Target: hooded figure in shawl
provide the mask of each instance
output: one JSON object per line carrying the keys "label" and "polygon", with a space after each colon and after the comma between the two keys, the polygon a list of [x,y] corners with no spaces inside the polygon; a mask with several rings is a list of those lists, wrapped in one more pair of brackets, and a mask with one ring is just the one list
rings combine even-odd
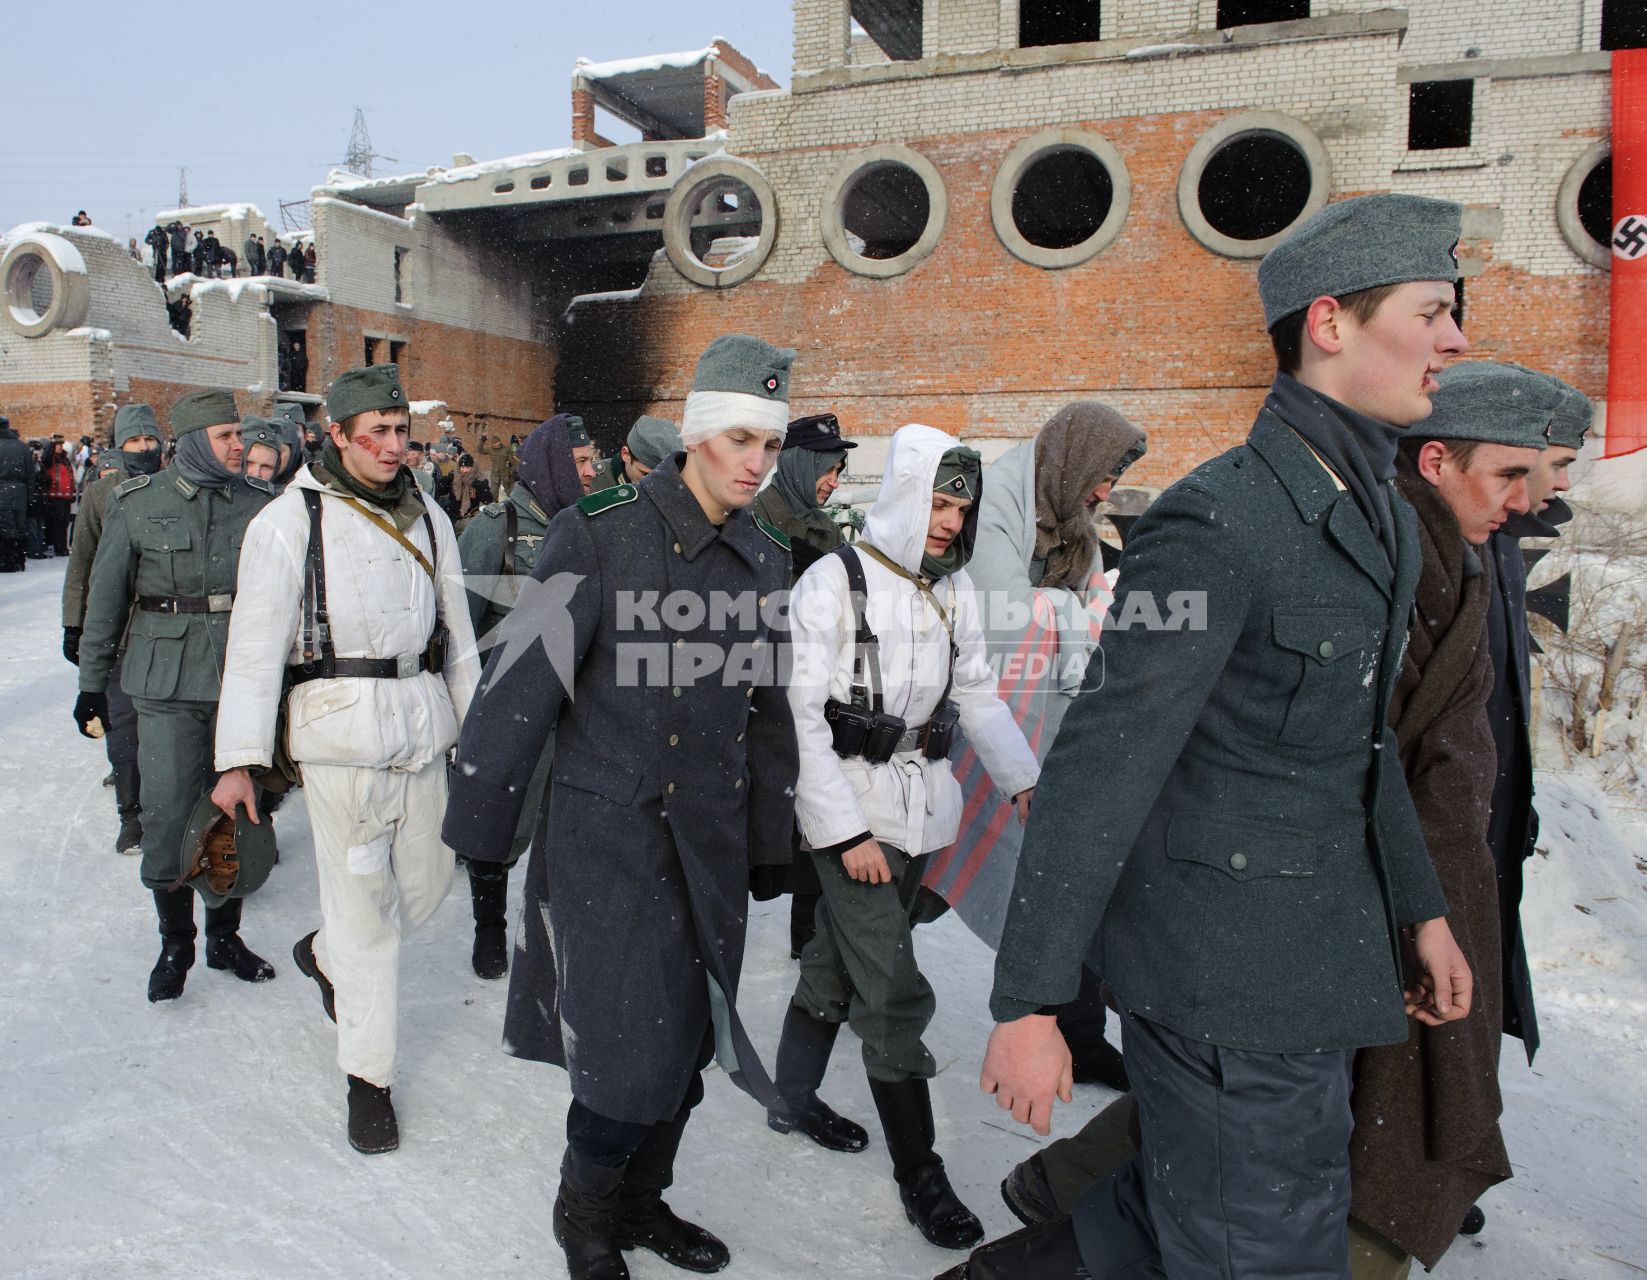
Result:
{"label": "hooded figure in shawl", "polygon": [[[987,469],[976,550],[968,568],[975,586],[991,606],[985,621],[990,659],[1000,682],[1000,691],[1039,759],[1044,759],[1083,679],[1111,595],[1095,515],[1124,471],[1146,451],[1146,434],[1105,404],[1083,400],[1063,407],[1042,426],[1035,438],[1011,449]],[[991,947],[999,943],[1022,838],[1018,824],[1000,821],[988,799],[991,782],[975,751],[968,745],[959,752],[954,769],[967,803],[958,841],[932,859],[925,882],[955,907],[969,927]],[[1119,1052],[1104,1040],[1104,1012],[1096,981],[1087,975],[1080,996],[1060,1014],[1060,1026],[1076,1060],[1076,1078],[1126,1088]]]}
{"label": "hooded figure in shawl", "polygon": [[[1023,819],[1040,770],[1033,752],[998,693],[972,583],[965,570],[977,537],[980,455],[931,427],[911,423],[893,435],[882,487],[857,545],[820,558],[795,586],[790,613],[795,658],[788,694],[801,750],[796,819],[823,889],[814,935],[801,956],[799,981],[782,1030],[775,1082],[788,1110],[768,1115],[773,1129],[798,1129],[825,1148],[855,1152],[868,1145],[865,1130],[834,1112],[816,1096],[841,1022],[849,1021],[861,1040],[864,1062],[905,1210],[930,1243],[965,1248],[983,1235],[978,1219],[957,1199],[933,1145],[934,1125],[928,1084],[937,1067],[922,1038],[936,1007],[932,988],[915,963],[910,920],[927,855],[950,845],[962,824],[962,796],[948,760],[947,738],[957,720],[999,788],[990,817]],[[868,720],[881,749],[836,730]],[[853,621],[861,581],[862,620]]]}
{"label": "hooded figure in shawl", "polygon": [[758,496],[754,510],[790,538],[793,576],[797,580],[816,560],[842,544],[841,528],[828,514],[825,507],[840,482],[848,461],[848,451],[857,447],[855,442],[844,439],[836,416],[826,413],[792,421],[771,482]]}
{"label": "hooded figure in shawl", "polygon": [[[531,579],[551,518],[584,496],[571,441],[568,415],[558,414],[534,429],[520,448],[517,478],[505,500],[486,505],[464,528],[458,543],[468,594],[470,616],[483,660],[503,637],[503,625],[525,590],[543,589]],[[506,861],[468,863],[475,929],[472,964],[479,978],[502,978],[508,967],[506,916],[509,871],[530,845],[547,787],[554,742],[552,733],[530,782]],[[525,926],[543,931],[541,917]]]}

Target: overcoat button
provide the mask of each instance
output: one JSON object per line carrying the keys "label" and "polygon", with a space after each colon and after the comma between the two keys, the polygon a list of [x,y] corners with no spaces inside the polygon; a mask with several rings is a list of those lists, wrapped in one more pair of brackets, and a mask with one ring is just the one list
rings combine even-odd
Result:
{"label": "overcoat button", "polygon": [[735,789],[741,789],[742,783],[742,778],[736,780],[734,786]]}
{"label": "overcoat button", "polygon": [[680,542],[675,542],[673,545],[673,549],[676,554],[682,554],[682,548]]}
{"label": "overcoat button", "polygon": [[735,741],[741,743],[744,739],[744,733],[740,732],[735,736]]}
{"label": "overcoat button", "polygon": [[676,789],[675,784],[672,782],[667,784],[666,790],[668,794],[673,794]]}
{"label": "overcoat button", "polygon": [[672,695],[675,697],[681,697],[681,691],[680,687],[672,687]]}
{"label": "overcoat button", "polygon": [[1331,641],[1323,640],[1318,647],[1318,653],[1324,659],[1331,658],[1335,650],[1334,644]]}
{"label": "overcoat button", "polygon": [[1239,871],[1245,869],[1248,864],[1248,860],[1245,854],[1237,852],[1229,857],[1229,864],[1232,869]]}
{"label": "overcoat button", "polygon": [[674,734],[671,734],[668,740],[669,745],[673,747],[678,745],[679,739],[678,735]]}

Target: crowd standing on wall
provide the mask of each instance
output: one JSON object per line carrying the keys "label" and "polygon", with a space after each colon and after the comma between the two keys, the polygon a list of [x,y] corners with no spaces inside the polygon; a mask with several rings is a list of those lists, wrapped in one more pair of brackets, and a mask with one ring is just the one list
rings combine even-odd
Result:
{"label": "crowd standing on wall", "polygon": [[[163,226],[157,223],[145,234],[144,243],[149,246],[149,258],[156,282],[163,284],[172,277],[188,274],[208,278],[239,275],[285,277],[304,283],[316,283],[316,254],[312,238],[295,238],[289,245],[276,236],[272,246],[267,245],[265,235],[249,234],[241,244],[239,252],[220,241],[213,229],[199,230],[175,220]],[[140,257],[133,241],[130,247],[133,257]]]}
{"label": "crowd standing on wall", "polygon": [[[440,904],[461,859],[471,891],[476,976],[509,979],[506,1050],[567,1069],[573,1098],[548,1226],[576,1278],[623,1280],[635,1246],[695,1272],[727,1265],[729,1245],[664,1202],[712,1057],[777,1130],[852,1156],[871,1135],[818,1097],[841,1025],[856,1034],[899,1200],[932,1244],[971,1253],[946,1278],[1296,1276],[1396,1280],[1486,1222],[1477,1199],[1512,1172],[1499,1124],[1499,1036],[1539,1042],[1518,906],[1533,835],[1525,584],[1516,539],[1558,534],[1568,473],[1591,421],[1586,397],[1547,374],[1465,356],[1454,308],[1460,206],[1415,196],[1364,196],[1329,205],[1266,257],[1258,290],[1278,369],[1246,442],[1179,479],[1137,521],[1121,552],[1098,537],[1094,517],[1148,438],[1105,404],[1071,403],[992,465],[948,434],[913,423],[893,432],[878,497],[857,526],[830,506],[855,444],[830,412],[789,420],[794,353],[747,335],[720,336],[703,352],[679,424],[643,415],[603,465],[581,417],[559,412],[523,439],[483,432],[476,447],[412,441],[408,392],[394,363],[345,371],[328,387],[322,424],[293,403],[243,417],[228,388],[191,392],[168,410],[122,406],[109,449],[20,440],[0,416],[0,572],[65,553],[64,655],[80,669],[75,725],[107,747],[123,853],[138,852],[161,939],[147,998],[183,996],[203,900],[207,964],[259,983],[276,971],[241,939],[242,909],[277,857],[268,815],[292,785],[305,788],[316,853],[318,926],[291,948],[336,1029],[351,1146],[369,1155],[395,1149],[400,939]],[[939,1157],[925,1033],[938,1008],[915,956],[918,927],[952,906],[998,952],[980,1086],[1039,1134],[1078,1077],[1125,1091],[1085,1128],[1004,1172],[1001,1195],[1025,1228],[988,1244]],[[786,893],[799,972],[770,1073],[744,1030],[738,1002],[749,901]],[[1118,625],[1104,603],[1190,597],[1198,606],[1160,625]],[[511,958],[505,917],[509,874],[524,857],[526,908]],[[176,224],[149,233],[157,260],[179,261]],[[199,235],[187,266],[222,264],[223,247]],[[254,236],[242,247],[253,271],[282,266]]]}

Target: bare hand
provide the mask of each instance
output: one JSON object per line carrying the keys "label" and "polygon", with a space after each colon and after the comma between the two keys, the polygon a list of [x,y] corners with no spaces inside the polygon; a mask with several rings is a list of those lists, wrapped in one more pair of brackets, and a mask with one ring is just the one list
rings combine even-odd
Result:
{"label": "bare hand", "polygon": [[236,768],[223,773],[219,778],[211,794],[212,801],[218,808],[232,819],[236,816],[236,807],[244,807],[248,817],[254,825],[260,825],[256,804],[256,789],[246,768]]}
{"label": "bare hand", "polygon": [[1419,977],[1415,988],[1404,993],[1406,1013],[1425,1025],[1434,1027],[1465,1018],[1470,1011],[1473,993],[1473,978],[1466,960],[1444,917],[1419,923],[1413,930],[1412,947]]}
{"label": "bare hand", "polygon": [[878,843],[872,838],[850,848],[842,854],[843,867],[852,879],[872,884],[889,883],[892,878],[884,855]]}
{"label": "bare hand", "polygon": [[1016,809],[1020,825],[1026,824],[1029,815],[1030,807],[1035,788],[1031,787],[1020,792],[1014,796],[1012,802]]}
{"label": "bare hand", "polygon": [[980,1090],[995,1095],[1001,1109],[1011,1111],[1015,1121],[1029,1124],[1038,1134],[1048,1135],[1054,1096],[1068,1104],[1072,1099],[1072,1057],[1052,1015],[1029,1015],[1014,1021],[998,1024],[991,1034],[980,1078]]}

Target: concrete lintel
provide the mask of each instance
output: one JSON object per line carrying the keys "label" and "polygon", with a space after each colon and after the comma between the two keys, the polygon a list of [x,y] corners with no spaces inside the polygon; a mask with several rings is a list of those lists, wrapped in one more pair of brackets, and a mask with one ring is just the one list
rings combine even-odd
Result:
{"label": "concrete lintel", "polygon": [[1397,69],[1398,82],[1405,83],[1466,79],[1514,79],[1611,72],[1611,54],[1605,52],[1494,59],[1465,59],[1444,63],[1403,66]]}

